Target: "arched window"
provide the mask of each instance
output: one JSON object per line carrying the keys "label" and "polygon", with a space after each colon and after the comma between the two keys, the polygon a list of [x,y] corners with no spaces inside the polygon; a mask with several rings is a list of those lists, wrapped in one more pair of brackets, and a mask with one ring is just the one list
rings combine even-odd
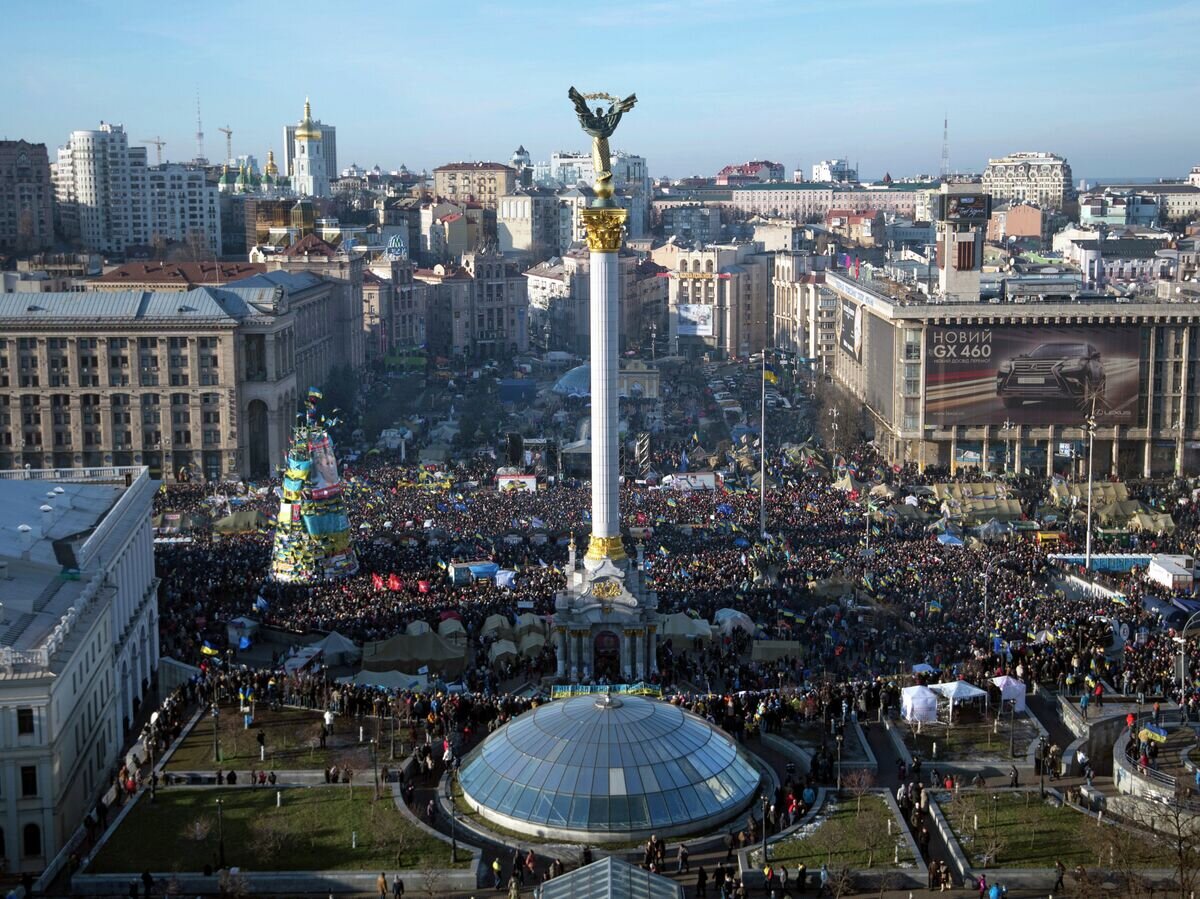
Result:
{"label": "arched window", "polygon": [[705,265],[705,271],[708,273],[714,273],[714,261],[711,259],[707,259]]}
{"label": "arched window", "polygon": [[23,840],[24,844],[23,855],[30,858],[37,857],[42,855],[42,840],[40,828],[36,823],[27,823],[23,829]]}

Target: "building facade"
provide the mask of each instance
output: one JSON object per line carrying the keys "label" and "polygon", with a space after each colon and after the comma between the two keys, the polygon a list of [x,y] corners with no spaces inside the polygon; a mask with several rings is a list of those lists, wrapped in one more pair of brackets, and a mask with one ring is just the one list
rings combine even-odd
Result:
{"label": "building facade", "polygon": [[[303,118],[294,130],[289,172],[292,190],[298,195],[304,197],[324,197],[330,195],[330,165],[327,159],[323,129],[312,119],[310,102],[306,99]],[[336,164],[331,169],[336,174]]]}
{"label": "building facade", "polygon": [[718,245],[678,253],[674,270],[669,273],[668,322],[670,345],[674,352],[693,359],[709,353],[716,358],[744,357],[764,348],[769,332],[769,297],[774,255],[763,252],[761,244],[754,242],[737,245]]}
{"label": "building facade", "polygon": [[[318,119],[312,121],[312,127],[321,132],[322,154],[325,164],[325,176],[327,183],[331,184],[338,179],[340,173],[337,164],[336,137],[336,127],[325,123]],[[285,178],[293,178],[295,170],[296,132],[301,128],[300,124],[289,124],[284,127],[283,149],[284,163],[282,174]]]}
{"label": "building facade", "polygon": [[780,251],[775,254],[771,285],[772,345],[810,360],[814,371],[830,372],[836,344],[836,298],[823,286],[825,259],[800,252]]}
{"label": "building facade", "polygon": [[501,198],[497,211],[497,233],[500,252],[508,254],[526,254],[538,259],[544,259],[559,253],[559,200],[552,190],[544,188],[529,188]]}
{"label": "building facade", "polygon": [[714,182],[718,185],[727,185],[754,182],[785,181],[786,176],[783,164],[764,160],[756,160],[740,164],[725,165],[717,174]]}
{"label": "building facade", "polygon": [[495,211],[501,198],[512,194],[516,185],[516,171],[505,164],[490,162],[456,162],[434,168],[434,188],[437,196],[458,203],[475,202]]}
{"label": "building facade", "polygon": [[1028,200],[1046,208],[1062,209],[1074,198],[1071,167],[1065,158],[1046,152],[1019,152],[990,160],[983,174],[983,190],[997,200]]}
{"label": "building facade", "polygon": [[822,182],[841,183],[858,181],[858,173],[856,168],[850,165],[848,159],[837,158],[828,160],[823,160],[813,164],[811,168],[812,175],[811,180],[815,182]]}
{"label": "building facade", "polygon": [[53,216],[53,200],[54,192],[47,149],[44,144],[35,144],[22,140],[15,141],[3,140],[0,144],[0,254],[28,254],[50,246],[54,243]]}
{"label": "building facade", "polygon": [[149,243],[149,219],[147,180],[147,152],[145,147],[130,147],[123,125],[102,122],[99,129],[74,131],[65,146],[59,148],[53,172],[60,233],[68,241],[94,251],[120,253],[130,246]]}
{"label": "building facade", "polygon": [[147,201],[147,243],[154,246],[170,242],[183,242],[199,253],[210,253],[217,257],[222,251],[222,227],[218,185],[209,179],[204,168],[178,164],[165,164],[148,168],[146,177]]}
{"label": "building facade", "polygon": [[339,357],[334,346],[334,285],[314,275],[273,272],[224,288],[199,288],[186,292],[93,292],[38,295],[35,302],[19,295],[0,295],[0,470],[146,465],[155,477],[202,476],[211,480],[265,475],[282,456],[297,407],[297,360],[305,361],[305,384],[318,383]]}
{"label": "building facade", "polygon": [[468,358],[504,358],[529,350],[529,306],[526,281],[518,267],[508,262],[497,252],[476,251],[464,254],[461,265],[440,264],[430,269],[419,269],[413,274],[416,280],[428,286],[427,303],[427,333],[430,345],[435,351]]}
{"label": "building facade", "polygon": [[109,787],[126,738],[159,664],[159,641],[151,514],[155,486],[145,468],[107,468],[86,472],[25,470],[0,473],[0,559],[7,575],[0,582],[0,850],[0,859],[9,873],[43,871]]}

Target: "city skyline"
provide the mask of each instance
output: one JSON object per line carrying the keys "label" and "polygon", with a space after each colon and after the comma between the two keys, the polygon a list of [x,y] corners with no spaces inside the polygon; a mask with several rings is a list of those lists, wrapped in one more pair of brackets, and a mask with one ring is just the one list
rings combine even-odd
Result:
{"label": "city skyline", "polygon": [[[557,150],[581,150],[565,88],[639,94],[640,107],[622,131],[619,147],[646,157],[653,175],[711,174],[727,163],[762,157],[780,161],[788,172],[837,155],[858,163],[864,176],[935,174],[940,167],[943,114],[950,118],[950,171],[981,172],[988,158],[1020,150],[1047,150],[1069,158],[1077,178],[1182,177],[1196,161],[1200,122],[1177,113],[1200,102],[1195,83],[1176,78],[1200,29],[1200,8],[1170,2],[1144,4],[1134,11],[1108,1],[1089,8],[1088,33],[1076,32],[1071,9],[1018,4],[997,21],[994,3],[927,0],[901,6],[880,0],[840,3],[837,18],[822,5],[765,0],[758,19],[725,28],[742,10],[727,0],[628,2],[600,17],[584,8],[528,3],[519,14],[475,4],[449,22],[418,7],[395,19],[399,42],[392,43],[385,19],[369,4],[346,4],[344,16],[312,29],[323,8],[301,3],[287,19],[228,27],[241,13],[227,5],[171,9],[168,19],[144,2],[126,4],[121,21],[113,22],[111,8],[87,1],[11,22],[15,85],[0,136],[61,146],[73,130],[97,128],[101,120],[125,124],[133,145],[158,136],[165,140],[164,160],[185,161],[196,156],[196,98],[200,99],[207,157],[219,161],[224,155],[224,125],[233,129],[233,155],[282,156],[281,128],[299,120],[306,95],[312,99],[314,116],[339,128],[338,164],[421,170],[454,160],[506,160],[519,143],[541,160]],[[596,62],[580,67],[578,44],[555,38],[564,31],[607,42]],[[1106,77],[1096,62],[1119,53],[1119,67]],[[137,44],[138,70],[123,65],[130,44]],[[1138,58],[1137,77],[1127,76],[1130,57]],[[973,73],[962,60],[984,60]]]}

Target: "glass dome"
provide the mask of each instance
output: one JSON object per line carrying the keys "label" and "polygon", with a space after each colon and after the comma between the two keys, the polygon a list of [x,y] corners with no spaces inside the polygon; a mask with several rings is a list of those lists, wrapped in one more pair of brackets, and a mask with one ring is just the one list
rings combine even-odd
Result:
{"label": "glass dome", "polygon": [[524,714],[491,735],[464,759],[458,778],[467,800],[486,817],[521,832],[562,836],[628,838],[652,832],[662,834],[689,832],[724,821],[744,809],[753,799],[761,776],[731,738],[703,719],[674,705],[642,697],[589,695],[551,702]]}
{"label": "glass dome", "polygon": [[553,392],[560,395],[575,397],[590,397],[590,364],[584,364],[571,369],[561,376],[553,388]]}

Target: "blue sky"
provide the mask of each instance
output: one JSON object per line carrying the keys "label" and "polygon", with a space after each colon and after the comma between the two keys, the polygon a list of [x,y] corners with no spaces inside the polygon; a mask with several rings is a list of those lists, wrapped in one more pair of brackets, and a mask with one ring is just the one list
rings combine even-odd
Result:
{"label": "blue sky", "polygon": [[317,117],[337,126],[339,164],[427,167],[458,159],[505,159],[521,143],[537,158],[585,146],[565,90],[638,93],[639,105],[623,120],[614,146],[647,156],[653,175],[711,174],[724,163],[769,157],[791,168],[838,154],[860,162],[863,175],[935,173],[940,163],[943,110],[949,114],[951,169],[979,172],[988,157],[1022,149],[1065,153],[1077,176],[1179,176],[1200,161],[1200,83],[1190,66],[1200,42],[1200,2],[1092,0],[836,0],[608,0],[604,2],[423,2],[153,3],[131,0],[28,5],[20,0],[0,0],[8,83],[0,98],[0,136],[60,145],[72,129],[95,127],[100,120],[122,122],[135,140],[162,135],[168,159],[194,156],[195,98],[200,95],[209,157],[223,156],[222,125],[233,128],[234,153],[280,154],[282,124],[298,120],[307,94]]}

